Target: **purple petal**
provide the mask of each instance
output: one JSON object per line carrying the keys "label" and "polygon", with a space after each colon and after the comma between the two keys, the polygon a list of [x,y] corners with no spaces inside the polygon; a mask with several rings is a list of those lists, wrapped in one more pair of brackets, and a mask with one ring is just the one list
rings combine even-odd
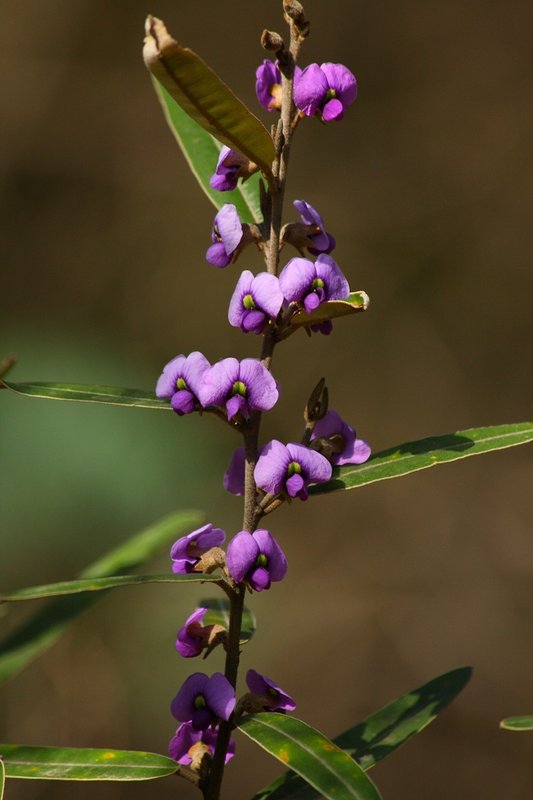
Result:
{"label": "purple petal", "polygon": [[161,398],[170,397],[177,391],[177,380],[181,375],[181,368],[186,359],[185,355],[178,355],[165,365],[162,373],[158,379],[155,392],[157,397]]}
{"label": "purple petal", "polygon": [[200,351],[193,351],[186,359],[182,369],[182,375],[189,389],[197,396],[200,387],[202,383],[204,374],[210,369],[210,363]]}
{"label": "purple petal", "polygon": [[257,335],[261,334],[264,328],[267,318],[264,312],[260,311],[246,311],[242,319],[241,328],[244,333],[253,333]]}
{"label": "purple petal", "polygon": [[311,450],[303,445],[292,443],[288,443],[287,448],[291,460],[296,461],[301,467],[306,479],[306,483],[317,483],[326,481],[330,479],[332,471],[331,465],[325,457],[315,451]]}
{"label": "purple petal", "polygon": [[337,98],[333,98],[327,102],[324,106],[322,110],[322,119],[325,121],[339,121],[343,118],[344,114],[344,107],[341,101]]}
{"label": "purple petal", "polygon": [[225,268],[231,263],[232,257],[227,255],[224,243],[220,241],[213,244],[207,249],[205,256],[206,261],[212,265],[219,268]]}
{"label": "purple petal", "polygon": [[[214,755],[218,736],[218,725],[214,728],[216,729],[210,728],[201,733],[201,741],[208,746],[212,755]],[[234,756],[236,747],[234,740],[230,740],[229,743],[225,758],[225,765]]]}
{"label": "purple petal", "polygon": [[256,71],[256,91],[257,97],[262,106],[269,111],[273,110],[275,104],[275,100],[272,96],[272,88],[276,85],[281,84],[281,74],[275,64],[269,60],[264,60]]}
{"label": "purple petal", "polygon": [[244,447],[239,447],[234,452],[232,458],[224,476],[223,486],[229,492],[237,496],[241,496],[244,492],[245,468],[245,452]]}
{"label": "purple petal", "polygon": [[236,701],[234,689],[225,676],[221,672],[217,672],[212,675],[206,688],[205,695],[206,700],[210,708],[218,718],[228,721],[234,709]]}
{"label": "purple petal", "polygon": [[241,241],[243,234],[242,225],[235,205],[231,204],[224,204],[215,218],[215,223],[224,246],[227,256],[231,257]]}
{"label": "purple petal", "polygon": [[331,256],[325,254],[321,254],[315,263],[316,275],[323,280],[327,288],[327,300],[346,298],[350,292],[349,284],[342,271],[335,261]]}
{"label": "purple petal", "polygon": [[257,559],[259,552],[259,547],[252,534],[246,531],[241,531],[228,543],[226,558],[227,567],[233,580],[237,583],[241,583]]}
{"label": "purple petal", "polygon": [[190,722],[184,722],[178,728],[175,735],[170,742],[168,748],[169,756],[181,764],[190,765],[192,758],[188,756],[188,752],[193,745],[199,741],[202,735],[200,732],[194,731]]}
{"label": "purple petal", "polygon": [[248,576],[248,580],[252,589],[258,592],[270,588],[271,582],[270,574],[265,567],[257,567],[251,571]]}
{"label": "purple petal", "polygon": [[251,291],[256,305],[273,319],[277,317],[283,303],[284,296],[279,284],[279,279],[275,276],[265,272],[261,272],[254,279],[251,287]]}
{"label": "purple petal", "polygon": [[324,224],[321,216],[313,206],[305,201],[301,200],[296,200],[292,203],[300,216],[302,222],[307,225],[316,225],[322,230],[324,230]]}
{"label": "purple petal", "polygon": [[293,474],[286,482],[286,490],[290,497],[295,497],[299,495],[299,494],[305,486],[304,480],[300,474]]}
{"label": "purple petal", "polygon": [[202,404],[205,407],[209,405],[222,405],[230,393],[234,383],[239,379],[239,361],[235,358],[226,358],[216,363],[208,370],[204,373],[203,377],[202,384],[199,388],[199,397]]}
{"label": "purple petal", "polygon": [[186,574],[193,571],[192,567],[199,560],[195,558],[189,559],[178,559],[173,561],[172,568],[173,573],[178,574]]}
{"label": "purple petal", "polygon": [[254,669],[248,669],[245,680],[248,687],[251,692],[260,695],[265,694],[268,690],[268,685],[264,677]]}
{"label": "purple petal", "polygon": [[368,443],[361,439],[357,439],[352,443],[351,452],[347,452],[347,447],[336,461],[339,466],[347,463],[358,464],[365,463],[370,458],[371,452],[371,448]]}
{"label": "purple petal", "polygon": [[208,676],[205,673],[197,672],[189,676],[185,681],[171,703],[171,714],[179,721],[186,722],[192,720],[194,711],[194,701],[197,695],[204,694],[209,680]]}
{"label": "purple petal", "polygon": [[321,298],[319,296],[316,292],[312,292],[306,296],[304,300],[304,307],[306,312],[310,313],[314,310],[319,306],[321,302]]}
{"label": "purple petal", "polygon": [[210,708],[205,707],[198,709],[194,709],[191,722],[194,729],[203,731],[209,727],[213,720],[213,714]]}
{"label": "purple petal", "polygon": [[270,410],[274,406],[278,399],[279,393],[276,381],[268,370],[256,359],[246,358],[241,361],[240,366],[239,379],[245,384],[247,391],[247,397],[251,409],[257,409],[263,411]]}
{"label": "purple petal", "polygon": [[279,277],[279,285],[283,295],[288,302],[299,301],[304,297],[316,276],[316,271],[315,266],[310,260],[298,257],[290,260],[283,269]]}
{"label": "purple petal", "polygon": [[251,289],[254,278],[253,274],[250,270],[246,270],[241,273],[230,301],[228,315],[228,319],[231,325],[235,327],[240,327],[245,311],[243,304],[243,299],[246,295],[251,293]]}
{"label": "purple petal", "polygon": [[171,405],[174,411],[180,416],[186,414],[193,412],[195,409],[195,396],[190,392],[186,390],[179,390],[171,397]]}
{"label": "purple petal", "polygon": [[294,102],[296,106],[308,116],[313,116],[316,112],[321,104],[328,90],[328,82],[325,75],[317,63],[313,63],[303,70],[294,83]]}
{"label": "purple petal", "polygon": [[321,65],[321,69],[326,77],[329,87],[335,90],[337,96],[345,108],[355,101],[357,94],[357,82],[355,76],[348,68],[341,64],[326,62]]}
{"label": "purple petal", "polygon": [[323,437],[330,437],[339,434],[344,435],[350,431],[353,433],[353,428],[347,425],[338,413],[333,410],[328,410],[324,417],[318,421],[315,425],[311,436],[311,440]]}
{"label": "purple petal", "polygon": [[268,560],[268,570],[270,575],[270,579],[275,582],[283,579],[288,569],[287,561],[283,551],[274,537],[268,530],[262,529],[258,529],[253,534],[254,538],[260,549],[260,551],[266,555]]}
{"label": "purple petal", "polygon": [[227,400],[226,405],[227,418],[230,420],[234,418],[236,414],[241,413],[245,418],[249,418],[249,403],[242,395],[235,395]]}
{"label": "purple petal", "polygon": [[233,174],[218,174],[214,173],[209,180],[209,183],[212,188],[217,191],[230,191],[236,188],[238,183],[238,178]]}
{"label": "purple petal", "polygon": [[282,443],[277,440],[272,440],[263,449],[258,459],[254,472],[254,476],[257,486],[267,492],[273,494],[279,493],[284,487],[287,469],[292,459],[286,447]]}
{"label": "purple petal", "polygon": [[[323,242],[321,237],[320,244],[320,250],[317,245],[317,247],[309,247],[308,249],[310,253],[317,256],[323,253],[329,254],[335,248],[336,244],[336,240],[330,233],[326,232],[325,235],[327,238],[327,246],[323,247]],[[311,236],[311,240],[314,242],[317,237]]]}

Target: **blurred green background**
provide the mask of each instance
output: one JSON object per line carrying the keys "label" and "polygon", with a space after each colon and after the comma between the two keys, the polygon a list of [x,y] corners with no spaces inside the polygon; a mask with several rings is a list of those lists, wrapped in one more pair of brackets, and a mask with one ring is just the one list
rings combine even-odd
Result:
{"label": "blurred green background", "polygon": [[[368,314],[337,322],[332,337],[296,335],[275,355],[283,399],[265,423],[264,437],[296,438],[308,390],[325,374],[332,403],[377,450],[411,439],[478,425],[518,421],[530,417],[531,114],[527,104],[532,75],[528,3],[522,0],[380,3],[310,0],[304,5],[313,27],[301,61],[344,61],[358,76],[361,94],[340,125],[302,124],[293,151],[286,219],[293,219],[290,200],[302,197],[318,207],[339,244],[334,254],[354,289],[366,289],[372,301]],[[200,52],[245,101],[255,108],[254,70],[264,56],[257,41],[263,26],[282,31],[279,2],[105,2],[99,0],[4,1],[0,34],[1,96],[2,299],[0,352],[19,355],[13,379],[106,383],[150,389],[169,358],[199,348],[209,357],[257,355],[259,343],[226,325],[227,304],[241,268],[262,269],[258,253],[247,251],[237,266],[221,272],[203,262],[214,211],[195,184],[162,118],[140,55],[145,13],[162,17],[178,40]],[[453,667],[472,663],[476,672],[469,688],[439,721],[372,772],[385,798],[467,798],[522,800],[533,796],[532,737],[498,731],[501,717],[531,711],[531,581],[533,558],[529,521],[527,450],[519,448],[280,510],[270,524],[289,556],[288,580],[252,600],[260,629],[242,659],[297,695],[299,716],[332,736],[396,696]],[[0,393],[1,587],[7,588],[69,578],[106,550],[175,508],[199,508],[231,534],[240,528],[241,507],[221,487],[222,472],[236,441],[217,421],[147,411],[54,403]],[[184,677],[199,666],[179,659],[174,650],[175,632],[205,589],[146,586],[116,591],[103,599],[52,649],[0,692],[0,740],[25,743],[138,748],[164,752],[174,726],[167,707]],[[228,768],[225,797],[245,800],[280,771],[276,763],[239,736],[239,758]],[[187,785],[169,778],[156,784],[75,785],[78,798],[197,797]],[[66,783],[9,782],[7,800],[69,799],[75,789]],[[6,631],[36,607],[10,610],[1,620]],[[220,670],[222,655],[216,652],[207,668]],[[169,568],[164,553],[149,571]]]}

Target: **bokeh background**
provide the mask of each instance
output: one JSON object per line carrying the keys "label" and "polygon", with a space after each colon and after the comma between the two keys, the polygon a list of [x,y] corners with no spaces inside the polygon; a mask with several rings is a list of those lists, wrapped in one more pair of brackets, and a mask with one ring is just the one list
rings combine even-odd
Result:
{"label": "bokeh background", "polygon": [[[275,368],[284,396],[265,424],[264,435],[288,440],[299,435],[303,402],[317,379],[326,375],[332,403],[377,450],[408,440],[474,426],[527,419],[530,412],[530,211],[532,116],[527,102],[532,76],[528,2],[521,0],[378,3],[308,0],[305,7],[313,27],[301,62],[336,60],[349,64],[360,81],[360,96],[341,124],[302,124],[294,147],[288,199],[304,198],[318,207],[338,242],[336,257],[355,289],[365,289],[373,301],[367,314],[338,322],[331,337],[297,335],[276,353]],[[258,341],[227,326],[226,307],[241,268],[261,269],[259,254],[248,251],[237,266],[218,272],[203,261],[214,211],[194,182],[163,120],[140,56],[145,13],[160,15],[180,41],[201,53],[254,109],[254,70],[264,55],[257,41],[263,26],[281,30],[279,2],[210,1],[106,2],[102,0],[3,0],[0,36],[1,92],[2,299],[0,353],[17,352],[19,363],[12,378],[152,387],[164,363],[179,352],[201,349],[211,359],[258,354]],[[531,580],[533,567],[526,449],[519,448],[281,509],[270,524],[289,555],[289,579],[252,600],[260,627],[242,662],[272,676],[298,697],[298,715],[332,736],[367,714],[439,673],[466,663],[476,667],[473,682],[441,719],[373,771],[384,798],[468,798],[524,800],[533,796],[532,738],[498,730],[501,717],[531,711]],[[231,534],[240,528],[240,501],[223,494],[220,478],[235,441],[216,421],[146,411],[53,403],[1,393],[0,581],[4,588],[69,578],[112,546],[173,509],[199,508]],[[149,587],[117,591],[104,598],[53,648],[1,691],[0,740],[25,743],[135,748],[164,752],[174,727],[167,705],[192,666],[174,653],[175,632],[204,590]],[[239,737],[239,757],[226,772],[225,797],[245,800],[281,771],[273,760]],[[76,785],[77,798],[196,797],[189,785],[170,779],[154,784]],[[71,798],[74,787],[67,784],[15,781],[7,785],[8,800]],[[30,611],[11,608],[1,621],[6,632]],[[164,553],[149,569],[168,569]],[[222,654],[216,653],[208,667],[219,670]]]}

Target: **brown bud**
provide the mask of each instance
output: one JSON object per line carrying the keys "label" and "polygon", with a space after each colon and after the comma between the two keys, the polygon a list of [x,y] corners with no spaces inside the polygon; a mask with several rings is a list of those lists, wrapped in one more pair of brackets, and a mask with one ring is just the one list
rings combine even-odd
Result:
{"label": "brown bud", "polygon": [[321,378],[313,390],[307,402],[304,414],[304,418],[307,426],[312,425],[325,416],[328,408],[328,391],[324,378]]}
{"label": "brown bud", "polygon": [[209,574],[216,570],[217,568],[225,566],[225,553],[220,547],[214,547],[204,553],[194,567],[194,571]]}
{"label": "brown bud", "polygon": [[261,45],[265,50],[270,51],[277,52],[286,49],[282,37],[278,33],[265,29],[261,36]]}
{"label": "brown bud", "polygon": [[298,0],[284,0],[283,4],[285,16],[288,22],[292,21],[298,32],[302,38],[307,37],[310,31],[310,23],[305,18],[304,8]]}

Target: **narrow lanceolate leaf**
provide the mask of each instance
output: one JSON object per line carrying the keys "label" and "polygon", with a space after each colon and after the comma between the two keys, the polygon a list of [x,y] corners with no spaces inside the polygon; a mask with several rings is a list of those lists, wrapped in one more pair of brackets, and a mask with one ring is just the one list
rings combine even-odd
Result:
{"label": "narrow lanceolate leaf", "polygon": [[300,311],[292,318],[291,322],[292,326],[306,326],[319,323],[336,318],[345,316],[364,311],[368,308],[369,302],[369,298],[365,291],[358,291],[350,294],[346,299],[340,300],[334,300],[323,302],[315,309],[309,313],[304,310]]}
{"label": "narrow lanceolate leaf", "polygon": [[271,166],[275,153],[271,136],[263,125],[204,61],[190,49],[182,47],[172,38],[161,20],[148,16],[146,23],[146,34],[143,52],[144,61],[151,74],[162,84],[172,97],[198,124],[224,144],[238,151],[260,167],[267,175],[271,175]]}
{"label": "narrow lanceolate leaf", "polygon": [[[446,706],[450,704],[469,681],[472,671],[470,667],[463,667],[441,675],[389,704],[335,738],[333,742],[356,761],[364,770],[368,770],[380,760],[387,756],[428,725]],[[316,800],[320,795],[293,772],[288,772],[254,796],[253,800],[307,800]]]}
{"label": "narrow lanceolate leaf", "polygon": [[409,442],[373,455],[366,463],[359,465],[349,465],[334,469],[332,479],[328,482],[310,487],[309,492],[315,494],[356,488],[374,482],[399,477],[413,472],[456,460],[527,443],[533,441],[533,423],[528,422],[469,429],[450,434]]}
{"label": "narrow lanceolate leaf", "polygon": [[14,778],[82,781],[138,781],[164,777],[176,773],[179,764],[165,756],[147,752],[81,748],[38,747],[34,746],[0,744],[0,750],[3,756],[7,778]]}
{"label": "narrow lanceolate leaf", "polygon": [[200,573],[184,574],[125,575],[91,579],[67,581],[19,589],[10,592],[0,593],[0,603],[7,602],[31,600],[107,590],[119,587],[146,584],[207,582],[220,580],[220,576]]}
{"label": "narrow lanceolate leaf", "polygon": [[526,716],[515,716],[506,718],[500,722],[500,726],[502,729],[514,731],[533,731],[533,715],[528,715]]}
{"label": "narrow lanceolate leaf", "polygon": [[320,733],[300,720],[282,714],[263,712],[244,717],[238,723],[239,729],[277,759],[297,773],[323,797],[329,800],[377,800],[381,797],[375,786],[357,763],[333,743]]}
{"label": "narrow lanceolate leaf", "polygon": [[[0,642],[0,683],[14,676],[53,644],[76,617],[96,602],[103,595],[94,591],[56,599],[28,619],[21,627],[11,633]],[[167,516],[131,538],[96,561],[80,574],[80,579],[92,579],[127,573],[140,566],[160,550],[162,546],[167,546],[182,534],[196,528],[201,524],[203,517],[198,511],[184,511]]]}
{"label": "narrow lanceolate leaf", "polygon": [[[203,621],[202,625],[220,625],[229,630],[230,610],[230,604],[228,598],[222,597],[216,598],[203,599],[199,601],[198,607],[203,607],[208,609]],[[250,640],[254,633],[256,628],[256,622],[254,614],[246,607],[244,607],[242,619],[240,644],[244,645]]]}
{"label": "narrow lanceolate leaf", "polygon": [[106,386],[78,384],[68,384],[44,382],[16,383],[1,381],[6,387],[20,394],[33,397],[71,401],[97,403],[163,410],[172,410],[168,400],[157,398],[152,391]]}
{"label": "narrow lanceolate leaf", "polygon": [[2,755],[0,755],[0,800],[3,800],[4,795],[5,783],[5,770]]}
{"label": "narrow lanceolate leaf", "polygon": [[236,189],[232,191],[219,192],[211,188],[209,180],[215,170],[221,148],[221,144],[188,115],[171,96],[161,83],[154,79],[154,88],[161,104],[166,121],[180,147],[191,170],[203,191],[218,210],[225,204],[229,203],[236,206],[241,222],[248,223],[258,223],[262,221],[259,187],[260,173],[256,172],[244,182],[240,181]]}

